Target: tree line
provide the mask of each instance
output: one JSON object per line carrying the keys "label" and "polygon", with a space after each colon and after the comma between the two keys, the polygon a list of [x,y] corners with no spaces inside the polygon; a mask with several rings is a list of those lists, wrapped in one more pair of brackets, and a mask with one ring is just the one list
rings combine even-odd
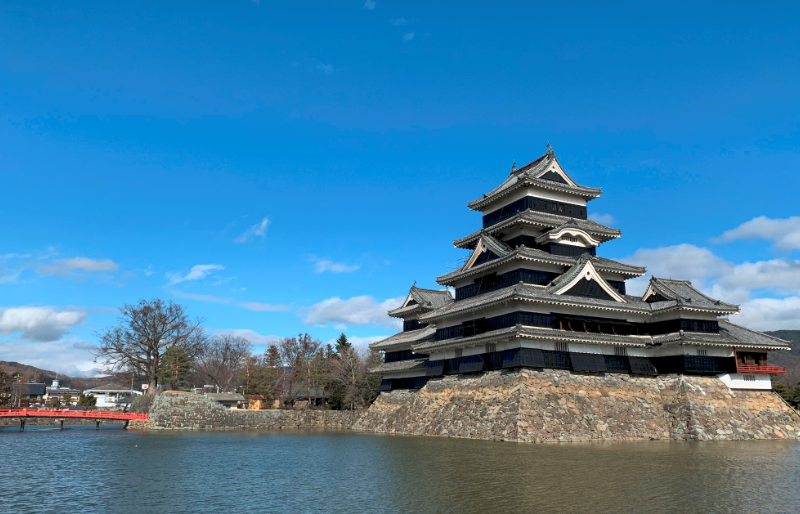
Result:
{"label": "tree line", "polygon": [[334,345],[325,344],[306,333],[283,338],[270,345],[263,353],[254,353],[253,346],[247,339],[233,335],[209,335],[203,328],[204,319],[189,317],[184,307],[171,301],[155,299],[123,306],[117,324],[100,332],[93,351],[101,370],[123,381],[148,383],[148,391],[156,392],[160,387],[176,390],[210,386],[218,392],[239,392],[245,395],[262,397],[264,402],[270,405],[276,400],[280,406],[294,408],[300,402],[310,405],[353,409],[367,407],[379,394],[380,377],[367,372],[383,361],[379,354],[353,347],[343,333]]}

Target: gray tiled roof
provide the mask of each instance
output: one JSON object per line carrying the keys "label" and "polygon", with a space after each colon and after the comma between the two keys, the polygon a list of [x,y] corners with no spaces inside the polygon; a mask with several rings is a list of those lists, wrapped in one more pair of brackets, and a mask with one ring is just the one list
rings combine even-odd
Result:
{"label": "gray tiled roof", "polygon": [[204,396],[216,401],[245,401],[245,397],[243,395],[236,393],[208,393]]}
{"label": "gray tiled roof", "polygon": [[46,385],[43,383],[13,383],[11,385],[12,393],[16,395],[32,395],[38,396],[45,395],[46,391]]}
{"label": "gray tiled roof", "polygon": [[547,287],[528,284],[519,283],[512,286],[487,293],[453,303],[419,317],[421,321],[429,321],[447,318],[457,314],[470,312],[481,309],[489,305],[511,300],[522,300],[551,305],[565,305],[581,307],[589,309],[624,312],[637,312],[643,314],[661,313],[670,308],[677,308],[685,310],[699,310],[718,314],[729,314],[738,312],[738,307],[727,304],[716,305],[678,304],[674,302],[671,306],[662,306],[658,304],[667,302],[648,303],[637,297],[625,295],[625,303],[609,300],[571,295],[567,294],[556,295],[549,291]]}
{"label": "gray tiled roof", "polygon": [[[520,246],[505,256],[471,268],[467,270],[459,270],[437,277],[437,283],[444,285],[450,285],[463,278],[487,272],[492,269],[512,260],[529,260],[569,267],[575,265],[580,257],[573,257],[556,255],[537,249]],[[597,270],[603,272],[613,272],[632,277],[642,276],[646,272],[645,268],[635,266],[599,257],[594,257],[592,262]]]}
{"label": "gray tiled roof", "polygon": [[496,340],[512,338],[521,338],[592,344],[604,344],[647,348],[667,344],[688,344],[745,347],[773,350],[782,350],[791,348],[788,342],[721,320],[719,333],[681,332],[653,336],[645,335],[632,336],[577,332],[538,327],[518,326],[484,333],[476,336],[435,341],[428,341],[415,346],[413,351],[430,353],[451,348],[461,348],[480,345]]}
{"label": "gray tiled roof", "polygon": [[434,336],[436,331],[435,324],[421,329],[411,331],[401,332],[390,337],[370,344],[369,347],[374,350],[385,351],[392,351],[410,348],[412,344],[417,344]]}
{"label": "gray tiled roof", "polygon": [[652,277],[650,283],[657,292],[670,300],[659,302],[653,302],[654,310],[659,310],[672,307],[678,305],[706,309],[725,309],[738,311],[738,306],[713,299],[705,295],[693,287],[690,281],[685,281],[662,279]]}
{"label": "gray tiled roof", "polygon": [[426,358],[421,358],[419,359],[413,359],[388,363],[384,363],[376,368],[369,370],[370,373],[382,373],[406,371],[421,370],[426,370],[428,359]]}
{"label": "gray tiled roof", "polygon": [[691,344],[729,346],[745,347],[774,350],[790,349],[790,343],[780,339],[733,324],[726,320],[719,320],[720,333],[708,333],[683,331],[653,336],[653,343],[662,345],[686,343]]}
{"label": "gray tiled roof", "polygon": [[508,178],[499,186],[485,195],[481,198],[468,203],[469,209],[479,210],[490,202],[519,188],[529,185],[536,185],[550,189],[562,191],[578,195],[587,199],[595,198],[601,195],[601,188],[591,188],[578,185],[574,186],[546,179],[540,178],[557,159],[551,149],[542,156],[521,168],[512,171]]}
{"label": "gray tiled roof", "polygon": [[408,293],[417,303],[413,305],[398,308],[388,311],[389,316],[401,318],[410,314],[418,312],[427,312],[447,304],[453,301],[451,293],[447,290],[436,290],[419,288],[413,285]]}
{"label": "gray tiled roof", "polygon": [[439,341],[429,341],[413,347],[414,351],[428,353],[453,348],[476,346],[497,340],[513,338],[538,339],[559,342],[568,342],[590,344],[606,344],[618,346],[645,347],[651,344],[651,336],[629,336],[569,331],[548,328],[523,326],[518,326],[487,332],[479,335],[465,338],[456,338]]}
{"label": "gray tiled roof", "polygon": [[496,224],[488,228],[477,231],[463,238],[454,240],[454,246],[458,248],[472,248],[480,236],[485,233],[493,234],[518,224],[527,224],[539,226],[548,229],[553,229],[572,221],[577,227],[603,242],[622,236],[620,230],[604,226],[591,220],[584,220],[535,211],[528,209],[517,214],[509,219]]}

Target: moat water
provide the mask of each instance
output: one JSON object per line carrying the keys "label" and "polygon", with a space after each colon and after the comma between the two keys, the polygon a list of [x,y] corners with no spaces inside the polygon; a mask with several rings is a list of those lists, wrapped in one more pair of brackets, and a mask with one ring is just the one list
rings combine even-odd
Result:
{"label": "moat water", "polygon": [[70,427],[62,432],[48,427],[28,427],[23,434],[13,427],[0,428],[0,442],[4,453],[0,470],[0,512],[5,513],[285,513],[514,513],[521,512],[664,513],[701,513],[800,512],[800,442],[771,441],[694,443],[664,442],[542,445],[320,431],[165,433],[126,431],[119,428]]}

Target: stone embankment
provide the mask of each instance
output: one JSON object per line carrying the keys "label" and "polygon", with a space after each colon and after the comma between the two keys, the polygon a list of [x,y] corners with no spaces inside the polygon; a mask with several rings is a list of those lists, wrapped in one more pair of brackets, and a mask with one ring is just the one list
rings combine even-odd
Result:
{"label": "stone embankment", "polygon": [[771,391],[732,391],[715,377],[662,376],[653,378],[618,374],[596,375],[554,370],[492,371],[478,375],[445,377],[429,381],[424,388],[416,392],[400,390],[382,394],[367,411],[232,411],[198,394],[163,394],[158,396],[150,412],[150,428],[186,430],[296,428],[335,428],[384,433],[443,436],[526,442],[621,440],[729,440],[800,438],[800,415]]}
{"label": "stone embankment", "polygon": [[217,430],[250,429],[313,428],[350,428],[356,419],[362,415],[362,411],[281,410],[230,410],[200,394],[173,392],[166,392],[157,396],[150,410],[149,419],[150,428],[156,430]]}

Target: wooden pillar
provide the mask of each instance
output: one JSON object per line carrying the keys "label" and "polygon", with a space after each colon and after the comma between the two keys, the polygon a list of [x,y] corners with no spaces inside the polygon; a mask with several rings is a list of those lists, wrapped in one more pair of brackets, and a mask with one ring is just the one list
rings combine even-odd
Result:
{"label": "wooden pillar", "polygon": [[100,420],[97,420],[96,423],[96,430],[99,430],[100,422]]}
{"label": "wooden pillar", "polygon": [[22,418],[20,420],[20,430],[21,432],[24,431],[25,424],[25,420],[26,419]]}
{"label": "wooden pillar", "polygon": [[62,419],[58,421],[60,421],[60,430],[62,430],[63,432],[64,426],[64,420]]}
{"label": "wooden pillar", "polygon": [[126,420],[125,419],[123,428],[127,430],[129,422],[129,420]]}

